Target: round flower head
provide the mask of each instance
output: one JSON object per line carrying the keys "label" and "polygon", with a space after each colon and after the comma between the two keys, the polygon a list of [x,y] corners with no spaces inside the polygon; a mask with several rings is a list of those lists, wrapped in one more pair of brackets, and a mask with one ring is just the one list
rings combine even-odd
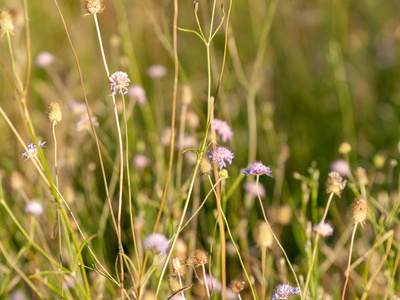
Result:
{"label": "round flower head", "polygon": [[151,78],[159,78],[164,77],[167,73],[167,68],[161,65],[153,65],[147,69],[147,75]]}
{"label": "round flower head", "polygon": [[140,170],[145,168],[146,167],[150,164],[150,159],[146,156],[142,154],[138,154],[133,157],[133,163],[136,168]]}
{"label": "round flower head", "polygon": [[268,224],[264,221],[260,221],[257,225],[257,226],[254,232],[254,239],[258,248],[263,249],[269,248],[272,246],[273,242],[273,236],[270,228]]}
{"label": "round flower head", "polygon": [[139,85],[134,85],[128,88],[128,96],[137,100],[138,105],[144,105],[148,100],[146,96],[146,93],[143,87]]}
{"label": "round flower head", "polygon": [[208,262],[209,257],[207,252],[201,249],[197,249],[191,257],[187,259],[186,264],[188,265],[192,265],[195,267],[201,266],[207,264]]}
{"label": "round flower head", "polygon": [[1,36],[2,38],[5,33],[13,34],[14,27],[10,13],[6,10],[0,10],[0,28]]}
{"label": "round flower head", "polygon": [[288,284],[279,284],[274,288],[275,292],[271,298],[270,298],[271,300],[278,299],[287,299],[287,297],[291,295],[295,295],[300,293],[298,288],[294,288],[292,287]]}
{"label": "round flower head", "polygon": [[314,232],[324,237],[330,236],[332,235],[334,230],[332,226],[329,222],[325,223],[326,222],[321,222],[317,224],[314,224],[313,229]]}
{"label": "round flower head", "polygon": [[117,92],[125,94],[128,92],[128,88],[130,80],[128,77],[127,73],[121,71],[117,71],[115,72],[109,76],[109,80],[110,88],[112,92],[110,96],[118,94],[117,93]]}
{"label": "round flower head", "polygon": [[148,250],[151,250],[159,252],[164,255],[165,255],[169,248],[170,248],[170,244],[168,238],[167,238],[163,235],[159,233],[151,233],[145,238],[143,243],[145,248]]}
{"label": "round flower head", "polygon": [[260,183],[258,183],[258,191],[257,188],[257,182],[253,181],[248,181],[243,184],[243,188],[246,189],[244,190],[254,197],[258,197],[258,193],[260,196],[260,198],[264,198],[266,193],[264,186]]}
{"label": "round flower head", "polygon": [[43,68],[53,63],[54,59],[54,55],[52,53],[48,52],[41,52],[36,56],[35,63],[38,68]]}
{"label": "round flower head", "polygon": [[237,279],[233,280],[230,284],[230,287],[233,293],[238,294],[244,289],[244,285],[245,283],[246,282]]}
{"label": "round flower head", "polygon": [[226,167],[226,165],[225,161],[229,162],[229,164],[231,164],[234,157],[234,153],[232,153],[229,149],[225,147],[220,146],[218,147],[217,147],[215,152],[211,150],[208,152],[210,153],[209,158],[212,159],[213,162],[217,161],[221,169],[225,167]]}
{"label": "round flower head", "polygon": [[351,207],[352,216],[354,220],[355,223],[358,223],[363,227],[368,216],[369,209],[369,205],[367,201],[363,198],[359,198],[354,201]]}
{"label": "round flower head", "polygon": [[84,5],[86,11],[90,14],[94,14],[101,13],[104,9],[105,7],[102,0],[85,0]]}
{"label": "round flower head", "polygon": [[348,176],[350,173],[350,167],[347,161],[343,159],[338,159],[331,163],[330,168],[331,171],[335,171],[337,172],[342,176]]}
{"label": "round flower head", "polygon": [[214,124],[215,130],[221,137],[223,142],[227,142],[226,141],[231,139],[233,135],[233,133],[230,127],[227,122],[218,119],[214,119]]}
{"label": "round flower head", "polygon": [[29,214],[31,214],[37,217],[39,217],[44,211],[43,207],[38,201],[32,200],[33,201],[29,201],[25,206],[24,211]]}
{"label": "round flower head", "polygon": [[56,125],[61,122],[62,118],[62,113],[60,104],[56,102],[52,102],[49,106],[48,111],[48,117],[51,124],[55,126]]}
{"label": "round flower head", "polygon": [[247,169],[244,169],[244,174],[249,175],[262,175],[264,174],[268,176],[272,177],[271,172],[272,172],[270,168],[269,167],[264,165],[261,161],[255,161],[254,163],[250,165]]}
{"label": "round flower head", "polygon": [[[28,154],[25,149],[22,154],[22,157],[26,159],[24,161],[28,160],[31,157],[29,156],[33,156],[36,157],[38,150],[36,144],[32,143],[31,143],[27,145],[27,147],[29,154]],[[38,146],[44,148],[42,147],[46,147],[44,145],[46,142],[41,143],[41,141],[38,141]]]}
{"label": "round flower head", "polygon": [[340,197],[341,193],[345,187],[346,185],[346,180],[343,180],[343,179],[338,172],[334,171],[333,171],[328,174],[328,178],[326,184],[326,191],[328,194],[333,193]]}

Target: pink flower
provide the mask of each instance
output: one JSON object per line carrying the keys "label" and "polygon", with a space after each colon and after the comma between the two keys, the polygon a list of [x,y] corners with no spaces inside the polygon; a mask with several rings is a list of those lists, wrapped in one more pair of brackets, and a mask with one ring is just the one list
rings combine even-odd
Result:
{"label": "pink flower", "polygon": [[234,153],[231,152],[228,148],[219,146],[220,147],[217,147],[215,152],[211,150],[210,153],[209,158],[212,159],[213,162],[217,161],[220,166],[220,170],[221,169],[224,167],[226,167],[226,165],[225,161],[229,162],[229,164],[231,164],[234,157]]}
{"label": "pink flower", "polygon": [[218,119],[214,119],[214,124],[215,130],[221,137],[223,142],[227,142],[226,141],[231,139],[233,135],[233,133],[230,127],[227,122]]}

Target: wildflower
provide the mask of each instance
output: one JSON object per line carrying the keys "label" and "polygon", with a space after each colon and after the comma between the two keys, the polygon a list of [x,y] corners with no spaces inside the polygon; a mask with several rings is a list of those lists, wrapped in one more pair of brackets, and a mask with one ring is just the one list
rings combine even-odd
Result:
{"label": "wildflower", "polygon": [[244,289],[244,286],[245,282],[237,279],[236,279],[232,281],[231,282],[229,286],[233,293],[238,294]]}
{"label": "wildflower", "polygon": [[257,188],[257,182],[253,181],[248,181],[243,184],[243,188],[246,189],[244,190],[254,197],[258,197],[259,194],[260,198],[264,198],[266,193],[264,186],[260,183],[258,183],[258,191]]}
{"label": "wildflower", "polygon": [[189,258],[186,263],[189,265],[193,265],[195,267],[201,266],[207,264],[208,262],[208,254],[206,251],[199,249],[197,249],[192,256],[192,257]]}
{"label": "wildflower", "polygon": [[37,217],[39,217],[44,211],[43,206],[37,201],[33,200],[31,201],[30,201],[26,204],[24,209],[25,213],[31,214]]}
{"label": "wildflower", "polygon": [[219,176],[222,178],[229,178],[229,174],[227,170],[226,169],[222,169],[219,173]]}
{"label": "wildflower", "polygon": [[138,105],[144,105],[148,100],[146,94],[146,93],[143,87],[139,85],[134,85],[130,87],[129,86],[128,92],[129,93],[127,93],[130,98],[133,98],[137,100]]}
{"label": "wildflower", "polygon": [[272,172],[270,168],[269,167],[264,165],[261,161],[255,161],[254,163],[250,165],[247,169],[243,170],[246,175],[262,175],[264,174],[268,176],[272,177],[271,172]]}
{"label": "wildflower", "polygon": [[138,154],[133,157],[133,162],[134,166],[138,169],[143,169],[149,165],[150,163],[150,159],[146,156],[142,154]]}
{"label": "wildflower", "polygon": [[333,193],[340,197],[341,193],[345,187],[346,185],[346,180],[342,180],[344,179],[339,175],[339,173],[335,171],[333,171],[328,174],[328,178],[326,184],[326,191],[329,195],[329,193]]}
{"label": "wildflower", "polygon": [[199,118],[197,114],[196,113],[192,111],[188,111],[186,115],[186,122],[189,128],[190,127],[192,129],[196,129],[200,124]]}
{"label": "wildflower", "polygon": [[168,238],[167,238],[163,235],[159,233],[151,233],[145,238],[143,243],[145,248],[149,250],[151,250],[159,252],[164,255],[165,255],[169,248],[170,248],[170,244]]}
{"label": "wildflower", "polygon": [[348,176],[350,173],[350,167],[347,161],[343,159],[338,159],[331,163],[330,168],[331,171],[335,171],[337,172],[342,176]]}
{"label": "wildflower", "polygon": [[277,299],[285,299],[289,296],[291,295],[295,295],[300,293],[298,288],[294,288],[292,287],[288,284],[279,284],[274,288],[275,292],[273,295],[270,299],[272,300]]}
{"label": "wildflower", "polygon": [[[75,125],[76,125],[76,130],[79,132],[90,128],[90,122],[89,118],[87,114],[84,114],[78,118]],[[93,125],[96,127],[100,126],[99,125],[99,121],[98,123],[97,117],[93,116],[92,119]]]}
{"label": "wildflower", "polygon": [[326,222],[321,222],[317,224],[314,224],[313,229],[314,232],[323,237],[331,236],[332,235],[334,230],[332,226],[329,222],[325,223]]}
{"label": "wildflower", "polygon": [[53,63],[54,61],[54,55],[49,52],[44,52],[46,51],[42,52],[41,52],[36,56],[35,63],[38,68],[43,68]]}
{"label": "wildflower", "polygon": [[175,257],[171,262],[171,269],[173,274],[177,276],[181,277],[185,274],[186,270],[186,265],[177,257]]}
{"label": "wildflower", "polygon": [[279,207],[277,215],[277,222],[283,225],[288,225],[290,222],[292,218],[292,208],[288,205],[283,205]]}
{"label": "wildflower", "polygon": [[212,159],[213,162],[217,161],[221,169],[224,167],[226,167],[226,165],[225,161],[229,162],[231,164],[234,157],[234,153],[232,153],[229,149],[225,147],[220,146],[218,147],[217,147],[215,152],[211,150],[210,153],[209,158]]}
{"label": "wildflower", "polygon": [[258,248],[262,249],[269,248],[272,246],[273,240],[273,236],[270,228],[268,224],[264,221],[260,221],[257,225],[256,229],[254,232],[254,239]]}
{"label": "wildflower", "polygon": [[[36,157],[38,150],[36,144],[32,143],[31,143],[27,145],[27,147],[29,154],[28,154],[25,149],[22,154],[23,159],[25,156],[25,160],[24,161],[28,160],[31,157],[29,156],[33,156]],[[44,145],[46,142],[41,143],[41,141],[38,141],[38,146],[44,148],[42,147],[46,147]]]}
{"label": "wildflower", "polygon": [[202,174],[210,174],[212,170],[212,165],[210,161],[210,160],[205,157],[202,157],[200,163],[199,167]]}
{"label": "wildflower", "polygon": [[368,216],[369,209],[369,205],[367,201],[363,198],[359,198],[354,201],[351,207],[352,216],[354,220],[355,223],[358,223],[363,227]]}
{"label": "wildflower", "polygon": [[85,103],[76,101],[69,101],[67,105],[69,110],[71,110],[74,115],[80,115],[87,112],[87,109]]}
{"label": "wildflower", "polygon": [[164,77],[167,73],[167,68],[161,65],[153,65],[147,69],[147,75],[151,78],[159,78]]}
{"label": "wildflower", "polygon": [[343,142],[339,147],[338,151],[340,152],[338,153],[345,154],[346,154],[350,152],[351,150],[351,145],[349,143],[345,142]]}
{"label": "wildflower", "polygon": [[360,185],[364,185],[364,186],[368,184],[368,177],[365,169],[361,167],[358,167],[355,172],[355,176]]}
{"label": "wildflower", "polygon": [[0,27],[1,37],[2,37],[6,34],[13,34],[14,26],[12,20],[12,18],[8,10],[0,10]]}
{"label": "wildflower", "polygon": [[218,119],[214,119],[214,124],[215,130],[221,137],[223,142],[227,142],[226,141],[231,139],[233,135],[233,133],[230,127],[227,122]]}
{"label": "wildflower", "polygon": [[109,76],[109,80],[110,88],[112,92],[110,96],[114,95],[118,92],[120,93],[127,94],[130,80],[128,77],[127,73],[121,71],[117,71],[115,72]]}
{"label": "wildflower", "polygon": [[85,0],[84,5],[86,11],[90,14],[94,14],[101,13],[104,9],[105,7],[102,0]]}
{"label": "wildflower", "polygon": [[62,114],[61,107],[58,102],[53,102],[49,105],[48,112],[48,117],[52,125],[57,125],[62,119]]}
{"label": "wildflower", "polygon": [[383,167],[385,163],[386,158],[382,155],[378,155],[380,154],[376,155],[375,155],[373,159],[374,164],[378,169],[383,168]]}

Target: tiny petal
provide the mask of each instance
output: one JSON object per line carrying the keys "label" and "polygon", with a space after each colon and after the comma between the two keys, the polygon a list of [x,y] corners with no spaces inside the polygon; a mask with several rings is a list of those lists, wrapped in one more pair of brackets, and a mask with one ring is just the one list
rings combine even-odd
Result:
{"label": "tiny petal", "polygon": [[215,130],[221,137],[223,142],[227,142],[226,141],[231,139],[233,135],[233,133],[230,127],[227,122],[218,119],[214,119],[214,124]]}
{"label": "tiny petal", "polygon": [[255,161],[254,163],[250,165],[247,169],[244,169],[244,174],[249,175],[262,175],[264,174],[268,176],[272,177],[271,172],[272,172],[270,168],[269,167],[264,165],[261,161]]}
{"label": "tiny petal", "polygon": [[163,235],[159,233],[151,233],[145,238],[143,243],[145,248],[149,250],[151,250],[159,252],[164,255],[165,255],[169,248],[170,248],[170,244],[168,238]]}
{"label": "tiny petal", "polygon": [[285,299],[289,296],[291,295],[295,295],[300,293],[298,288],[294,288],[292,287],[288,284],[279,284],[274,288],[275,292],[273,295],[270,299],[272,300],[277,299]]}
{"label": "tiny petal", "polygon": [[221,169],[225,167],[226,167],[226,160],[230,165],[232,162],[233,157],[234,159],[234,153],[231,152],[228,148],[219,146],[220,147],[217,147],[215,152],[211,150],[208,152],[210,153],[209,158],[212,159],[213,162],[217,161]]}
{"label": "tiny petal", "polygon": [[128,77],[127,73],[121,71],[117,71],[115,72],[109,76],[109,80],[110,88],[112,92],[110,96],[115,95],[116,95],[118,91],[121,95],[121,90],[123,94],[127,94],[130,81]]}
{"label": "tiny petal", "polygon": [[332,226],[329,222],[325,223],[326,222],[321,222],[317,224],[314,224],[313,229],[314,232],[324,237],[330,236],[333,234],[334,230]]}

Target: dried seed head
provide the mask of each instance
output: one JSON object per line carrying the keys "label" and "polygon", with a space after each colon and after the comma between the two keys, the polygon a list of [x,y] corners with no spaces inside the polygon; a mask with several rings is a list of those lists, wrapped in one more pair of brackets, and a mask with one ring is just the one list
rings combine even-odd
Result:
{"label": "dried seed head", "polygon": [[197,250],[196,250],[192,257],[189,258],[186,263],[189,265],[194,265],[192,266],[196,267],[207,264],[208,262],[208,254],[206,251],[199,249]]}
{"label": "dried seed head", "polygon": [[368,216],[369,209],[369,205],[367,201],[363,198],[357,198],[353,203],[351,207],[352,216],[354,220],[355,223],[358,223],[363,227]]}
{"label": "dried seed head", "polygon": [[236,280],[231,281],[230,285],[230,289],[231,289],[233,293],[238,294],[244,289],[244,286],[245,282],[240,280],[234,279]]}
{"label": "dried seed head", "polygon": [[355,176],[360,185],[364,185],[364,186],[368,184],[368,177],[364,168],[360,167],[358,167],[355,172]]}
{"label": "dried seed head", "polygon": [[179,258],[175,257],[171,262],[171,270],[174,275],[181,277],[185,274],[186,270],[186,266]]}
{"label": "dried seed head", "polygon": [[168,285],[172,292],[176,292],[177,291],[181,288],[178,278],[174,275],[169,275],[167,278]]}
{"label": "dried seed head", "polygon": [[62,114],[61,107],[58,102],[53,102],[49,105],[48,110],[48,117],[50,121],[51,124],[55,126],[56,125],[62,120]]}
{"label": "dried seed head", "polygon": [[105,7],[102,0],[85,0],[84,5],[86,11],[90,14],[96,14],[101,13],[104,9]]}
{"label": "dried seed head", "polygon": [[342,190],[345,188],[346,184],[346,180],[343,180],[343,179],[338,172],[334,171],[333,171],[328,174],[328,178],[326,184],[326,191],[328,194],[333,193],[340,197]]}
{"label": "dried seed head", "polygon": [[349,143],[345,142],[343,142],[339,147],[339,153],[344,154],[346,154],[350,152],[351,150],[351,145]]}
{"label": "dried seed head", "polygon": [[12,20],[12,18],[8,10],[0,10],[0,27],[1,37],[5,34],[13,34],[14,26]]}
{"label": "dried seed head", "polygon": [[258,224],[254,233],[254,237],[256,244],[260,249],[269,248],[272,246],[273,240],[273,236],[270,228],[268,224],[264,221],[260,221]]}
{"label": "dried seed head", "polygon": [[206,157],[202,157],[200,163],[199,167],[202,174],[210,174],[213,168],[212,165],[211,161],[207,158]]}

